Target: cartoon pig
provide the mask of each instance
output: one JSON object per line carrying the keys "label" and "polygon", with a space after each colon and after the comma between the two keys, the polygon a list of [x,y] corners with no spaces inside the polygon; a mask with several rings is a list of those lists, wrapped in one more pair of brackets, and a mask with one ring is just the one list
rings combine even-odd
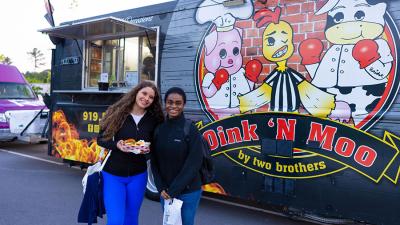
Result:
{"label": "cartoon pig", "polygon": [[208,72],[202,81],[202,91],[207,100],[209,106],[220,119],[226,116],[240,113],[239,110],[239,105],[238,96],[249,92],[254,88],[254,84],[257,80],[262,68],[261,63],[255,60],[250,61],[246,66],[246,70],[242,68],[243,58],[241,53],[242,41],[242,31],[238,28],[234,28],[230,30],[221,32],[215,30],[205,37],[205,59],[204,57],[205,66]]}
{"label": "cartoon pig", "polygon": [[255,60],[249,61],[244,70],[242,67],[243,60],[241,52],[242,42],[242,30],[234,26],[237,20],[242,20],[249,19],[253,12],[253,1],[246,1],[242,4],[234,7],[225,6],[225,0],[204,0],[199,6],[196,12],[196,21],[200,24],[211,22],[216,29],[205,37],[205,47],[206,53],[204,59],[205,66],[208,72],[200,83],[202,92],[208,105],[208,109],[214,113],[218,119],[239,113],[239,106],[238,95],[245,94],[254,88],[254,84],[262,70],[262,66],[260,62]]}

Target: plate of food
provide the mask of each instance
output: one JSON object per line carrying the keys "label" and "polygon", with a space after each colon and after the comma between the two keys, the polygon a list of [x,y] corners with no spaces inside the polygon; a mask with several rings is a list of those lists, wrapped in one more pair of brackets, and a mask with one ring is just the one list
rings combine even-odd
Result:
{"label": "plate of food", "polygon": [[128,140],[124,140],[124,144],[130,146],[131,148],[130,152],[134,153],[135,154],[146,154],[150,152],[150,142],[146,142],[143,140],[135,141],[135,139],[126,139]]}

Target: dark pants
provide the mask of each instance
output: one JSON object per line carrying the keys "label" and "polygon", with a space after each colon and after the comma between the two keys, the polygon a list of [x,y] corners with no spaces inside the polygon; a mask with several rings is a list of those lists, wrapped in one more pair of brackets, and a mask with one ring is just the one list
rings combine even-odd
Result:
{"label": "dark pants", "polygon": [[[200,201],[202,190],[197,190],[199,191],[189,192],[191,193],[182,194],[176,197],[178,199],[184,202],[181,209],[182,225],[194,225],[194,220],[197,209]],[[161,198],[161,205],[163,209],[164,207],[164,200],[165,199]]]}

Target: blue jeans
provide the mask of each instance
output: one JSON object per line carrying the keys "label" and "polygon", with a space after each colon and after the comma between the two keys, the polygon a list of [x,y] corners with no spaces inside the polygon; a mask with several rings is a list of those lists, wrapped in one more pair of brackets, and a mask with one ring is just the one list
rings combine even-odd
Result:
{"label": "blue jeans", "polygon": [[103,176],[104,180],[104,201],[106,210],[107,220],[107,225],[138,225],[139,212],[144,196],[147,180],[147,172],[142,173],[137,175],[128,177],[124,177],[116,176],[106,172],[102,171]]}
{"label": "blue jeans", "polygon": [[[177,198],[184,202],[181,209],[182,225],[194,225],[194,221],[196,212],[200,201],[202,190],[197,190],[199,191],[189,192],[191,193],[182,194],[176,197]],[[164,207],[164,200],[161,196],[161,205],[163,209]]]}

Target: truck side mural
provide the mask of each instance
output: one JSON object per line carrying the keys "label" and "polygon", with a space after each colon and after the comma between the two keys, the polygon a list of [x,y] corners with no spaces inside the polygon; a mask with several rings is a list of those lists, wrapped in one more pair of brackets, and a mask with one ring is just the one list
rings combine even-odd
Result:
{"label": "truck side mural", "polygon": [[[107,107],[141,79],[154,79],[163,94],[172,86],[181,86],[187,93],[186,116],[194,120],[210,145],[216,165],[216,182],[203,187],[210,195],[282,212],[290,216],[306,217],[332,223],[355,221],[377,224],[398,224],[399,177],[400,173],[398,113],[399,69],[399,15],[400,1],[366,0],[344,0],[266,1],[179,0],[154,6],[128,10],[78,21],[77,24],[110,16],[118,18],[118,23],[136,26],[129,34],[112,34],[109,41],[83,37],[78,43],[83,52],[82,56],[76,43],[66,35],[64,41],[58,43],[54,54],[52,103],[52,140],[50,153],[69,160],[90,163],[97,161],[100,150],[95,139],[99,130],[98,123]],[[139,42],[138,57],[125,56],[125,60],[115,64],[125,65],[112,70],[108,55],[122,55],[134,44]],[[151,77],[139,74],[144,65],[132,66],[132,61],[150,57],[155,65]],[[95,85],[100,72],[110,73],[110,91],[99,91]],[[79,58],[76,64],[61,64],[63,58]],[[140,36],[132,36],[135,30]],[[75,26],[73,22],[65,25]]]}
{"label": "truck side mural", "polygon": [[[237,166],[234,171],[241,173],[233,183],[250,186],[258,185],[259,190],[248,191],[247,197],[256,200],[259,196],[273,194],[291,202],[308,191],[299,191],[300,186],[313,188],[299,183],[326,178],[331,179],[331,186],[335,186],[336,175],[350,173],[367,183],[372,187],[379,187],[388,182],[392,189],[398,185],[399,167],[397,136],[385,130],[381,139],[368,132],[391,108],[399,89],[397,45],[399,41],[397,28],[387,11],[387,4],[383,1],[352,1],[330,0],[303,3],[255,2],[254,13],[250,19],[236,20],[235,26],[244,33],[236,43],[249,43],[240,50],[246,77],[253,78],[255,87],[245,93],[236,91],[235,87],[248,87],[248,82],[232,82],[236,77],[230,73],[220,73],[226,68],[235,67],[235,51],[223,45],[229,40],[237,40],[238,36],[225,37],[227,31],[219,31],[218,19],[212,19],[199,47],[196,64],[196,77],[197,93],[203,109],[212,122],[201,127],[204,137],[208,140],[215,157]],[[238,186],[220,177],[220,185],[226,193],[244,197]],[[196,16],[197,22],[199,12],[216,10],[225,13],[222,18],[233,15],[228,9],[222,10],[215,6],[199,7]],[[210,38],[216,33],[225,38],[212,44],[219,51],[219,56],[210,52]],[[230,96],[230,106],[238,107],[240,114],[223,107]],[[225,96],[216,94],[210,96],[210,88],[225,92]],[[331,210],[343,212],[337,205],[326,204]],[[219,66],[216,71],[209,68],[210,61]],[[256,183],[246,183],[254,179],[261,179]],[[269,202],[275,197],[265,197]],[[221,108],[225,108],[225,115],[221,113]],[[254,178],[255,174],[259,174],[260,178]],[[232,95],[237,97],[232,101]]]}
{"label": "truck side mural", "polygon": [[[245,30],[247,36],[243,39],[231,34],[231,39],[238,39],[239,44],[244,40],[261,43],[257,51],[262,54],[263,58],[253,52],[245,56],[247,63],[260,59],[271,73],[260,75],[261,70],[266,71],[261,65],[254,66],[260,72],[252,77],[258,87],[253,91],[239,91],[231,90],[229,95],[239,95],[231,105],[238,105],[242,114],[251,110],[261,112],[271,111],[290,112],[299,112],[299,107],[308,114],[326,117],[348,123],[365,130],[371,125],[370,118],[374,121],[386,111],[393,99],[389,94],[397,91],[394,78],[396,71],[392,70],[395,58],[393,35],[397,31],[392,21],[385,23],[384,16],[387,6],[384,2],[369,4],[365,1],[329,1],[313,14],[305,24],[300,21],[294,21],[296,44],[298,50],[295,54],[295,59],[289,60],[294,54],[293,38],[294,34],[292,25],[280,19],[282,8],[276,5],[274,11],[268,8],[275,5],[267,4],[255,13],[252,19],[240,22],[250,24]],[[219,42],[211,43],[212,36],[218,31],[218,26],[214,23],[210,29],[216,29],[205,36],[202,51],[206,50],[204,54],[204,68],[200,64],[198,70],[198,86],[201,82],[201,92],[199,96],[203,101],[205,109],[213,119],[220,119],[217,112],[224,101],[225,96],[209,89],[221,89],[222,84],[225,88],[221,91],[226,92],[231,88],[225,86],[253,86],[242,82],[231,84],[234,77],[226,76],[226,82],[219,84],[224,81],[223,70],[228,67],[211,60],[217,56],[210,51],[211,45],[220,46]],[[301,70],[302,74],[287,66],[288,61]],[[326,17],[325,31],[321,28],[322,16]],[[227,50],[223,48],[217,58],[228,57],[223,52]],[[260,33],[257,37],[248,36],[249,31]],[[314,31],[314,33],[300,33],[299,29]],[[209,66],[219,64],[221,69],[214,69]],[[219,36],[229,35],[227,31],[219,32]],[[206,9],[200,6],[196,16]],[[219,76],[208,77],[216,71]],[[201,74],[204,70],[211,71],[205,75]],[[320,35],[318,40],[311,35]],[[250,77],[252,73],[247,72],[246,76]],[[276,67],[270,64],[275,61]],[[216,10],[221,11],[218,4]],[[262,81],[261,86],[256,81]],[[207,96],[204,100],[201,95]],[[297,5],[299,11],[301,5]],[[232,15],[228,12],[224,15]],[[305,38],[305,34],[311,38]]]}

